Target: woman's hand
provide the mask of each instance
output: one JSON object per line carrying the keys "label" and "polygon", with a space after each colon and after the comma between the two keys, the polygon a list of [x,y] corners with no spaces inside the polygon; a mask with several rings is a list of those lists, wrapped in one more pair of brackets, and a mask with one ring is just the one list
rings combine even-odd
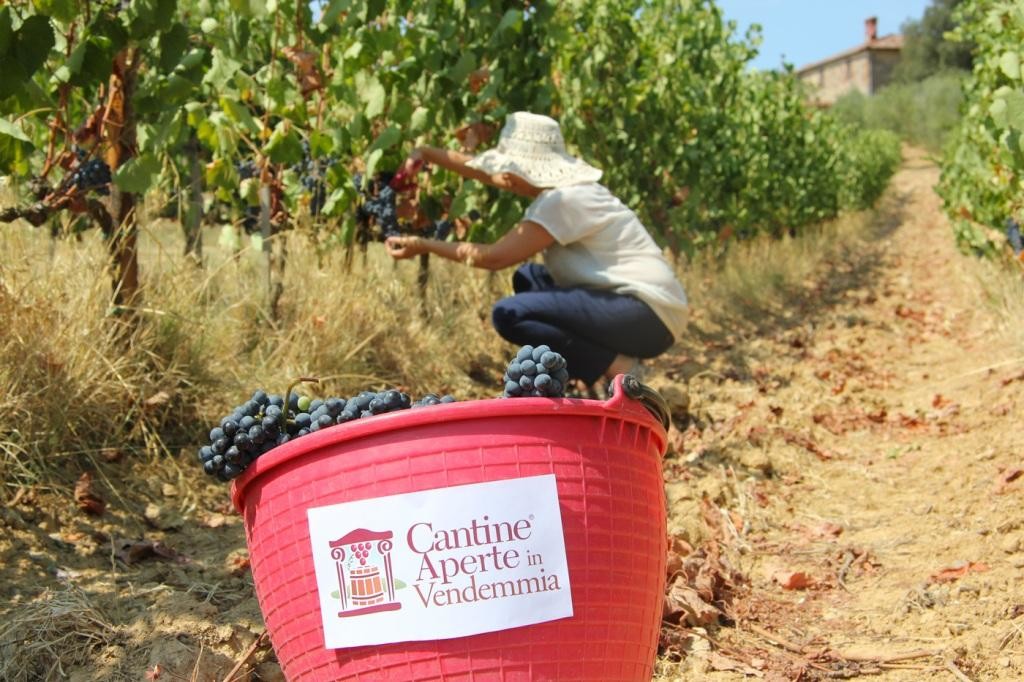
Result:
{"label": "woman's hand", "polygon": [[547,230],[537,223],[530,221],[523,221],[504,235],[496,243],[484,244],[465,242],[451,242],[428,239],[418,236],[401,236],[389,237],[385,243],[389,255],[396,259],[406,259],[424,253],[435,254],[446,259],[489,270],[498,270],[521,262],[550,246],[555,240]]}
{"label": "woman's hand", "polygon": [[427,252],[426,245],[421,237],[413,235],[411,236],[393,236],[386,239],[385,244],[388,254],[395,259],[407,259]]}

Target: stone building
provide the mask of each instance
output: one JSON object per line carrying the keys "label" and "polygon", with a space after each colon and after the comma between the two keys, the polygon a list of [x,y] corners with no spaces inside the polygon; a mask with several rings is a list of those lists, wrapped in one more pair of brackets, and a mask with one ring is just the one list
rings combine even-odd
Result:
{"label": "stone building", "polygon": [[890,81],[894,67],[899,62],[903,41],[902,35],[894,34],[877,37],[877,17],[870,17],[865,22],[865,42],[855,47],[797,69],[797,76],[812,87],[816,103],[823,106],[829,106],[845,93],[855,89],[869,95],[874,93]]}

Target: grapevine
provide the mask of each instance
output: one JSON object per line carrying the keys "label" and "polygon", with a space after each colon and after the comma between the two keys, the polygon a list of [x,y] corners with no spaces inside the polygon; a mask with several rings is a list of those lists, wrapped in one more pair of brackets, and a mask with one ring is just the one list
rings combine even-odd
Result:
{"label": "grapevine", "polygon": [[979,255],[1003,254],[1021,262],[1019,222],[1024,216],[1024,76],[1020,46],[1024,38],[1024,16],[1018,3],[1007,0],[982,0],[958,5],[956,17],[958,28],[953,33],[953,38],[978,45],[973,60],[973,72],[964,85],[963,116],[945,155],[938,192],[942,196],[960,246]]}
{"label": "grapevine", "polygon": [[[402,217],[406,197],[423,194],[414,177],[423,167],[399,165],[414,145],[457,143],[472,154],[488,145],[510,110],[556,113],[574,150],[606,171],[602,182],[638,212],[657,238],[679,253],[720,241],[725,234],[790,233],[846,210],[871,205],[886,184],[894,142],[879,136],[855,139],[826,113],[810,109],[793,73],[756,74],[747,69],[757,35],[737,36],[710,0],[656,0],[637,12],[635,2],[608,0],[597,13],[583,3],[530,2],[528,7],[491,0],[467,5],[410,5],[392,0],[346,9],[346,3],[326,3],[314,10],[297,0],[281,0],[271,12],[263,2],[220,5],[203,0],[128,0],[112,3],[34,3],[0,8],[0,65],[0,100],[8,107],[0,119],[0,172],[26,179],[18,205],[0,217],[39,225],[64,210],[87,217],[110,237],[115,292],[127,301],[140,285],[135,243],[137,203],[156,186],[180,196],[187,176],[192,216],[201,211],[204,195],[237,208],[245,231],[258,230],[261,191],[273,235],[307,229],[316,244],[364,244],[400,233],[494,241],[521,218],[524,203],[445,173],[433,173],[430,195],[451,202],[443,211],[415,210],[415,217]],[[483,215],[470,229],[464,218],[474,210]],[[16,55],[11,45],[32,46]],[[197,171],[188,158],[205,161]]]}

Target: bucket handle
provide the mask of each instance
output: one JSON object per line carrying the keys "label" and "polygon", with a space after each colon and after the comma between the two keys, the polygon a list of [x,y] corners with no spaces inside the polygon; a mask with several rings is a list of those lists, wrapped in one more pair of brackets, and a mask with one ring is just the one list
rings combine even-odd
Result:
{"label": "bucket handle", "polygon": [[644,384],[632,374],[626,374],[619,377],[611,384],[612,394],[620,383],[625,396],[638,401],[660,422],[666,431],[670,430],[671,422],[671,411],[665,399],[654,389]]}

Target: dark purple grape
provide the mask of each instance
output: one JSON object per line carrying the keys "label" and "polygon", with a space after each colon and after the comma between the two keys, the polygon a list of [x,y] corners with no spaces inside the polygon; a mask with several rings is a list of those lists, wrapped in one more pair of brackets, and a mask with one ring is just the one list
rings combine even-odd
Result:
{"label": "dark purple grape", "polygon": [[233,445],[225,451],[224,456],[225,460],[230,463],[237,463],[241,461],[242,457],[242,452],[237,446]]}

